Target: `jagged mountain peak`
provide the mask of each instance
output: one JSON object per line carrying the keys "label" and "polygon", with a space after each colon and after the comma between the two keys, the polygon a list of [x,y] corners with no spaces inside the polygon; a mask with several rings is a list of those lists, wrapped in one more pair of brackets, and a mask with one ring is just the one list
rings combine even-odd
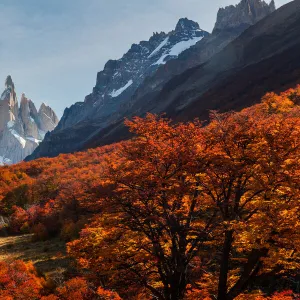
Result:
{"label": "jagged mountain peak", "polygon": [[53,123],[57,123],[58,121],[58,119],[55,113],[52,108],[43,102],[40,107],[38,111],[38,114],[44,114],[49,117],[51,118]]}
{"label": "jagged mountain peak", "polygon": [[44,137],[45,133],[52,130],[56,127],[58,120],[55,114],[51,108],[45,105],[42,105],[39,113],[38,113],[34,104],[31,100],[26,97],[25,93],[21,93],[20,106],[18,102],[15,90],[15,86],[10,75],[8,76],[5,82],[5,89],[1,96],[0,111],[0,165],[5,164],[9,164],[19,162],[32,153]]}
{"label": "jagged mountain peak", "polygon": [[25,93],[22,93],[21,96],[19,112],[19,115],[24,116],[22,117],[26,116],[26,118],[31,117],[35,119],[37,118],[37,110],[35,106],[35,105],[32,100],[26,97]]}
{"label": "jagged mountain peak", "polygon": [[26,104],[27,104],[33,101],[27,98],[25,93],[22,93],[21,96],[20,104],[23,104],[21,103]]}
{"label": "jagged mountain peak", "polygon": [[40,106],[39,111],[50,109],[52,110],[51,107],[46,104],[47,103],[42,102],[42,104]]}
{"label": "jagged mountain peak", "polygon": [[5,88],[10,88],[14,89],[15,86],[14,85],[11,75],[8,75],[5,81]]}
{"label": "jagged mountain peak", "polygon": [[194,21],[190,20],[187,18],[181,18],[178,22],[175,29],[175,32],[188,31],[195,31],[200,30],[200,27],[198,23]]}
{"label": "jagged mountain peak", "polygon": [[53,130],[56,126],[58,124],[59,120],[52,108],[44,103],[42,103],[39,109],[38,114],[38,118],[39,116],[41,130],[45,132]]}
{"label": "jagged mountain peak", "polygon": [[15,87],[11,76],[9,75],[8,75],[5,81],[5,89],[1,95],[0,100],[3,101],[9,101],[11,106],[15,106],[14,105],[17,101],[17,99],[15,93]]}
{"label": "jagged mountain peak", "polygon": [[272,0],[269,4],[263,0],[242,0],[236,5],[231,5],[224,8],[220,8],[218,12],[217,19],[213,32],[214,33],[224,30],[233,30],[237,29],[240,30],[241,26],[245,28],[253,25],[271,13],[276,9],[274,0]]}
{"label": "jagged mountain peak", "polygon": [[91,118],[100,116],[104,123],[110,119],[115,117],[115,113],[124,105],[124,102],[130,99],[140,84],[149,76],[155,73],[160,66],[164,65],[169,61],[177,58],[183,52],[196,44],[204,37],[209,35],[209,33],[201,29],[197,23],[186,18],[183,18],[178,21],[175,29],[167,33],[163,32],[153,34],[149,40],[134,43],[126,53],[118,60],[108,60],[103,70],[97,74],[96,86],[93,88],[93,92],[85,98],[84,103],[77,103],[71,107],[63,117],[58,127],[60,129],[71,126],[87,117]]}
{"label": "jagged mountain peak", "polygon": [[273,11],[277,10],[276,9],[276,5],[274,0],[271,0],[270,4],[269,5],[270,9]]}

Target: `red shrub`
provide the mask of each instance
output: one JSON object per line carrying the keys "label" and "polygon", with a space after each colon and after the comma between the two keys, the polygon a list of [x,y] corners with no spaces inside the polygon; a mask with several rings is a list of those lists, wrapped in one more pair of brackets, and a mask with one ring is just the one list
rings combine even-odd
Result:
{"label": "red shrub", "polygon": [[42,289],[43,279],[39,278],[36,273],[34,266],[30,263],[25,263],[19,260],[10,263],[0,262],[0,299],[9,299],[13,300],[24,299],[32,299],[30,300],[40,299],[40,293]]}

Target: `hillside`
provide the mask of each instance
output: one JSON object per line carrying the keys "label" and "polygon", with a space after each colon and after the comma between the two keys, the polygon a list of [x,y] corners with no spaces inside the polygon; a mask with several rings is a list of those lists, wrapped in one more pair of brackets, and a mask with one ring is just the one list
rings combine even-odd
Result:
{"label": "hillside", "polygon": [[160,299],[165,300],[214,299],[217,294],[219,299],[297,299],[297,282],[299,275],[300,230],[297,216],[299,212],[300,86],[280,94],[268,93],[263,97],[262,102],[238,112],[220,114],[212,111],[210,123],[205,127],[198,121],[174,124],[169,120],[149,114],[143,119],[137,117],[125,123],[136,138],[127,141],[74,154],[66,154],[53,158],[45,158],[9,167],[0,167],[0,209],[2,234],[33,234],[33,241],[47,241],[55,236],[66,242],[68,256],[77,261],[77,270],[69,274],[65,282],[49,287],[42,276],[35,273],[31,266],[18,262],[9,263],[1,262],[0,282],[5,288],[0,291],[0,296],[20,295],[20,289],[14,287],[15,278],[6,276],[11,268],[28,278],[31,288],[26,289],[27,295],[34,295],[35,299],[68,299]]}

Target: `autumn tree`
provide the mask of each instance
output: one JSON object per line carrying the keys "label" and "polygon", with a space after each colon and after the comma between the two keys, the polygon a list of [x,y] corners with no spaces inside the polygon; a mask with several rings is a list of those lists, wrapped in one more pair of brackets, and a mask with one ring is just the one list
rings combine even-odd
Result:
{"label": "autumn tree", "polygon": [[[200,265],[201,261],[195,259],[202,244],[208,237],[214,226],[213,217],[213,212],[206,212],[207,220],[197,215],[201,208],[199,198],[197,173],[206,169],[206,162],[194,160],[201,145],[201,123],[182,124],[176,127],[171,125],[169,121],[149,115],[145,122],[138,118],[133,122],[128,124],[140,137],[124,145],[121,150],[112,154],[107,161],[107,172],[103,180],[103,188],[107,194],[103,201],[103,212],[91,226],[83,231],[81,240],[71,244],[72,252],[76,255],[78,247],[87,246],[82,262],[90,261],[95,268],[100,268],[106,278],[106,271],[114,269],[117,275],[113,277],[112,287],[116,284],[120,287],[128,287],[136,295],[136,289],[148,299],[143,288],[148,289],[157,299],[181,299],[184,295],[187,284],[197,278],[199,274],[191,271],[190,264]],[[99,242],[98,246],[100,252],[91,250],[90,244],[95,237]]]}
{"label": "autumn tree", "polygon": [[91,225],[82,231],[81,239],[70,244],[69,249],[82,266],[98,272],[101,281],[134,299],[184,299],[188,290],[208,291],[219,299],[233,299],[247,290],[261,274],[280,274],[293,277],[299,268],[299,201],[299,108],[291,98],[292,91],[277,98],[269,94],[262,103],[239,113],[218,114],[213,112],[211,124],[203,129],[199,122],[173,125],[170,121],[149,115],[144,119],[136,118],[127,124],[137,136],[110,155],[106,162],[107,166],[102,178],[102,212]]}
{"label": "autumn tree", "polygon": [[201,189],[210,200],[212,204],[219,208],[219,214],[222,220],[220,231],[223,237],[222,253],[220,263],[218,290],[218,300],[230,300],[235,298],[254,282],[256,277],[264,272],[271,274],[278,272],[285,274],[295,275],[299,266],[299,224],[297,220],[299,213],[299,157],[300,128],[299,111],[290,110],[286,113],[270,114],[263,112],[264,102],[261,106],[257,106],[237,114],[221,115],[216,114],[211,124],[206,130],[206,138],[209,148],[210,163],[201,182]]}

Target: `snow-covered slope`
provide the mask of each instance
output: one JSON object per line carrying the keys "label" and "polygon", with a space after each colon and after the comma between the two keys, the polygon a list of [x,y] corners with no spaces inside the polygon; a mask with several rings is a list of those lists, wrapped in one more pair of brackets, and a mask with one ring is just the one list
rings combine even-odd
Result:
{"label": "snow-covered slope", "polygon": [[59,121],[51,108],[43,104],[39,110],[37,111],[32,101],[27,99],[25,95],[22,93],[20,107],[19,106],[15,91],[15,86],[10,76],[8,76],[5,85],[5,89],[0,98],[0,165],[10,164],[18,162],[22,160],[27,156],[31,154],[38,145],[43,139],[46,133],[53,130]]}
{"label": "snow-covered slope", "polygon": [[175,29],[168,33],[154,33],[152,37],[147,41],[142,41],[138,44],[133,44],[129,51],[119,60],[109,60],[102,71],[98,73],[96,85],[93,90],[92,94],[87,96],[84,103],[78,103],[67,109],[57,129],[63,129],[71,126],[83,120],[96,118],[107,125],[116,114],[118,114],[123,103],[131,97],[140,84],[144,81],[146,77],[154,74],[157,69],[168,61],[175,59],[184,51],[197,43],[204,37],[210,34],[200,29],[199,25],[196,22],[186,19],[180,19]]}

